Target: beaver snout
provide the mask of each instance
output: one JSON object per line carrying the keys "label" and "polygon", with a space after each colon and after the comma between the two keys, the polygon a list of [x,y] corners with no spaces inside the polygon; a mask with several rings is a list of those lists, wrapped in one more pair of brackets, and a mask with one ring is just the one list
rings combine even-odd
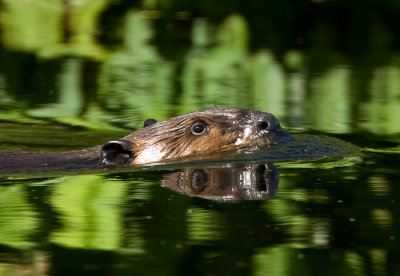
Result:
{"label": "beaver snout", "polygon": [[271,133],[269,138],[270,138],[271,143],[275,144],[278,143],[283,143],[290,142],[295,140],[290,134],[290,133],[286,131],[281,128],[277,129]]}
{"label": "beaver snout", "polygon": [[245,141],[241,140],[241,141],[249,144],[253,143],[258,144],[258,146],[274,144],[278,143],[285,142],[293,141],[294,139],[286,130],[282,129],[277,119],[273,114],[256,111],[250,111],[250,119],[247,120],[247,128],[245,128],[243,136]]}
{"label": "beaver snout", "polygon": [[272,116],[271,114],[270,118],[266,118],[258,123],[257,126],[257,132],[262,136],[267,136],[269,139],[270,143],[286,142],[293,141],[294,139],[290,134],[290,133],[283,129],[281,127],[279,123],[275,117],[271,118]]}

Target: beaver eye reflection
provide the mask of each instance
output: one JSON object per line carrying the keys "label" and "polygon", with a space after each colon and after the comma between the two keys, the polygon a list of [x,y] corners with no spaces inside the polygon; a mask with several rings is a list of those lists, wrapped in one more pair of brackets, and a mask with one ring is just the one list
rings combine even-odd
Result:
{"label": "beaver eye reflection", "polygon": [[197,170],[193,172],[191,176],[191,188],[194,193],[199,193],[203,191],[207,186],[207,180],[208,182],[207,174],[202,170]]}
{"label": "beaver eye reflection", "polygon": [[203,135],[201,134],[205,133],[206,128],[204,124],[200,122],[196,122],[198,123],[193,124],[191,128],[191,130],[192,134],[197,135]]}

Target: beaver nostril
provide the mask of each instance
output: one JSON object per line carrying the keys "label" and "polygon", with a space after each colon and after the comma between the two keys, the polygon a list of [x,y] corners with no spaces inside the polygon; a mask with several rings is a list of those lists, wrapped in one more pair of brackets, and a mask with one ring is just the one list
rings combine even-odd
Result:
{"label": "beaver nostril", "polygon": [[260,122],[258,126],[259,130],[267,130],[269,126],[269,123],[265,121],[261,121],[263,122]]}

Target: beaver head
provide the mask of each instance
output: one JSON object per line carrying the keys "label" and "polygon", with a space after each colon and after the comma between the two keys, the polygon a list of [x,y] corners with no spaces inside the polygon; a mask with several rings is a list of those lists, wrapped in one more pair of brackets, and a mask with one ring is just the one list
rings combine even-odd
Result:
{"label": "beaver head", "polygon": [[222,152],[252,149],[293,139],[290,134],[281,128],[279,122],[272,114],[244,109],[230,108],[213,108],[205,110],[193,112],[164,121],[147,120],[144,128],[121,139],[109,142],[102,147],[103,165],[135,165],[159,162],[165,160],[173,160],[185,158],[191,158],[196,159]]}

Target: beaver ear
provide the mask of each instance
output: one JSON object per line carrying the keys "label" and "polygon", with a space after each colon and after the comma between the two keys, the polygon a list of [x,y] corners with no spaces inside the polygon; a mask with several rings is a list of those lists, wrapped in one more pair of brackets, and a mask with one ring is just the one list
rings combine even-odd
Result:
{"label": "beaver ear", "polygon": [[121,139],[117,140],[110,141],[103,145],[101,149],[102,162],[103,166],[108,167],[112,167],[125,166],[130,164],[134,157],[134,153],[132,150],[132,143],[126,140]]}
{"label": "beaver ear", "polygon": [[144,123],[144,127],[146,127],[154,124],[157,123],[157,120],[149,118],[150,119],[146,119]]}

